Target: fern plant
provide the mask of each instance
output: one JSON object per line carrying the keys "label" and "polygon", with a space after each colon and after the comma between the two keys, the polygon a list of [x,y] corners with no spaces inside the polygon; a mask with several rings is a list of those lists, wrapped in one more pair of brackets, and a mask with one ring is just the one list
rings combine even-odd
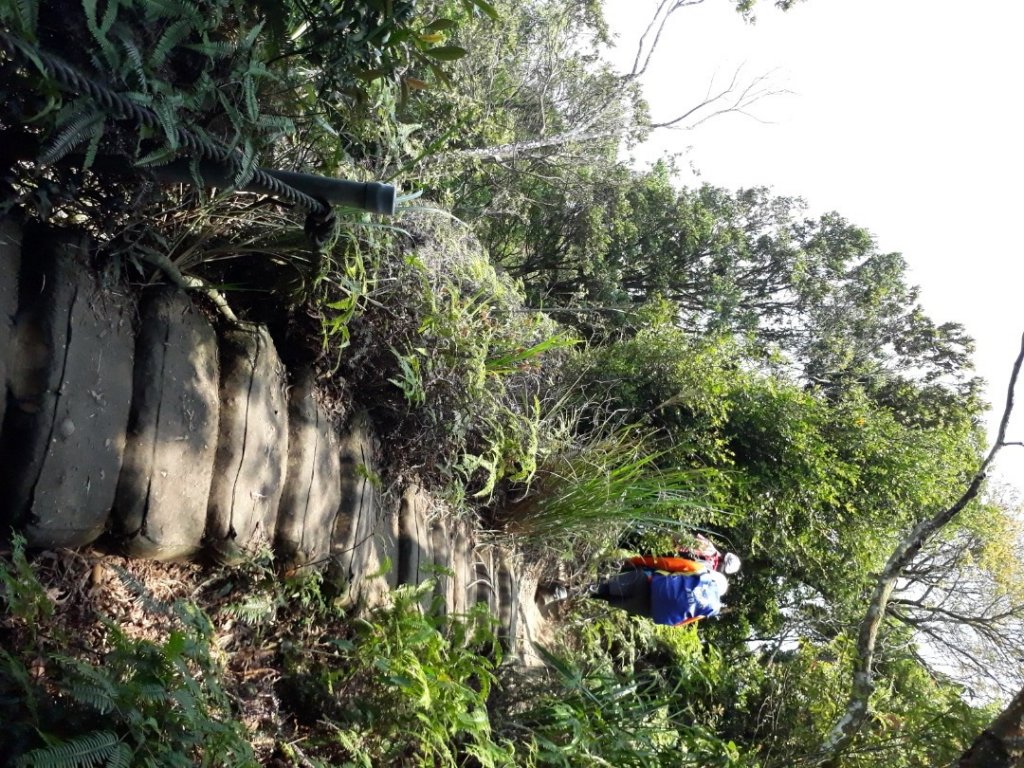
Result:
{"label": "fern plant", "polygon": [[[14,64],[8,71],[18,76],[10,85],[9,116],[42,142],[37,173],[77,151],[85,154],[74,165],[89,169],[99,155],[121,158],[131,164],[150,166],[168,163],[182,154],[181,139],[186,131],[205,143],[220,143],[233,150],[238,161],[234,183],[240,187],[249,181],[260,156],[268,153],[275,142],[294,130],[290,119],[261,111],[261,95],[276,79],[260,59],[261,23],[234,0],[212,0],[200,3],[189,0],[104,0],[22,0],[0,4],[0,26],[20,40]],[[159,128],[137,124],[81,84],[84,77],[156,115]],[[73,84],[44,61],[46,54],[59,58],[81,79]],[[46,94],[47,104],[40,110],[37,95]]]}
{"label": "fern plant", "polygon": [[24,541],[16,538],[11,560],[0,564],[4,617],[0,630],[5,650],[0,652],[0,714],[9,742],[7,756],[14,765],[67,767],[110,766],[248,766],[256,764],[244,727],[232,718],[231,703],[220,683],[220,669],[210,653],[212,627],[206,615],[192,604],[160,602],[125,574],[121,575],[148,613],[171,627],[162,641],[130,637],[111,621],[102,622],[102,645],[109,649],[99,657],[79,649],[67,638],[44,637],[46,609],[41,606],[50,601],[24,554]]}

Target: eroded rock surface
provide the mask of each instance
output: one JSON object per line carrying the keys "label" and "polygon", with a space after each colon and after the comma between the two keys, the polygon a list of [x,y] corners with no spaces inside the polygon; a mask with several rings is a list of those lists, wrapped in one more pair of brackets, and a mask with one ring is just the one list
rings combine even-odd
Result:
{"label": "eroded rock surface", "polygon": [[[18,307],[7,349],[7,378],[10,400],[4,423],[2,455],[3,490],[6,521],[21,527],[33,546],[80,546],[95,540],[105,529],[123,461],[132,386],[133,344],[130,301],[120,285],[101,286],[89,263],[90,241],[75,233],[29,230],[22,246],[22,266],[18,282]],[[16,233],[6,224],[0,232],[3,266],[13,268]],[[3,289],[4,301],[10,302],[10,284]]]}
{"label": "eroded rock surface", "polygon": [[162,287],[148,294],[143,301],[136,351],[133,394],[125,460],[117,490],[114,525],[129,555],[166,560],[185,558],[197,554],[203,539],[217,443],[219,416],[218,340],[209,321],[182,291]]}
{"label": "eroded rock surface", "polygon": [[2,218],[0,222],[0,388],[0,425],[3,421],[7,399],[7,392],[13,322],[18,306],[18,290],[21,256],[22,233],[20,225],[11,218]]}
{"label": "eroded rock surface", "polygon": [[280,503],[275,540],[279,558],[290,567],[309,566],[326,566],[330,557],[332,536],[341,498],[340,471],[340,445],[336,429],[317,400],[313,374],[305,370],[291,388],[288,409],[289,438],[286,480]]}
{"label": "eroded rock surface", "polygon": [[352,420],[341,442],[340,457],[341,501],[333,532],[330,576],[335,583],[347,585],[351,602],[370,607],[382,604],[388,592],[398,582],[398,511],[384,507],[378,486],[380,481],[376,459],[376,442],[367,413],[359,413]]}
{"label": "eroded rock surface", "polygon": [[273,544],[280,501],[284,488],[288,454],[288,405],[285,391],[286,373],[266,328],[245,327],[225,330],[220,336],[220,418],[215,466],[210,493],[206,539],[223,560],[231,562]]}
{"label": "eroded rock surface", "polygon": [[231,564],[269,544],[285,568],[323,567],[332,586],[344,590],[351,608],[364,610],[387,604],[391,588],[434,582],[423,594],[421,608],[461,617],[479,603],[498,620],[498,636],[507,652],[516,653],[535,638],[522,589],[512,551],[492,540],[478,545],[472,521],[450,518],[434,498],[415,485],[385,493],[379,474],[379,446],[367,413],[358,413],[342,431],[322,404],[312,371],[301,371],[289,378],[266,328],[221,324],[219,334],[195,301],[175,288],[156,288],[145,294],[138,314],[125,288],[99,276],[89,262],[89,242],[74,235],[48,230],[24,235],[11,220],[0,221],[0,380],[6,383],[10,397],[0,399],[1,522],[14,523],[38,547],[87,545],[109,529],[130,555],[168,560],[195,557],[204,549]]}

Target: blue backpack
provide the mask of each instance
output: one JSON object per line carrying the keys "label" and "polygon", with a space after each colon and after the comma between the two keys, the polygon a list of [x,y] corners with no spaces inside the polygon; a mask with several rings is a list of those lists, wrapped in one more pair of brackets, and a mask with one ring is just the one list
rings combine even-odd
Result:
{"label": "blue backpack", "polygon": [[651,610],[652,618],[656,623],[670,625],[682,625],[704,618],[718,615],[722,608],[722,592],[719,581],[722,577],[716,573],[704,573],[695,575],[675,574],[665,574],[654,572],[651,578]]}

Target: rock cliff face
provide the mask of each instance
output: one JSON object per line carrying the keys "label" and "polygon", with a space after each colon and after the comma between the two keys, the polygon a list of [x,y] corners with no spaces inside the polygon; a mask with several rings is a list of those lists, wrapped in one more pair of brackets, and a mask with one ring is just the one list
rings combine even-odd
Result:
{"label": "rock cliff face", "polygon": [[20,531],[34,548],[81,547],[99,542],[134,557],[170,560],[210,556],[230,564],[263,547],[272,547],[282,568],[323,568],[326,577],[346,588],[351,604],[367,608],[382,603],[391,587],[435,579],[434,595],[424,597],[424,609],[462,614],[481,601],[500,620],[500,635],[507,649],[514,650],[520,611],[513,553],[492,544],[479,544],[471,525],[446,518],[428,496],[410,484],[392,505],[378,487],[378,439],[366,414],[358,412],[345,426],[335,423],[321,403],[311,371],[285,369],[266,328],[242,324],[214,325],[186,293],[164,286],[136,294],[123,285],[100,284],[90,264],[90,244],[84,238],[41,226],[24,231],[10,219],[0,221],[0,372],[7,396],[0,398],[0,526]]}

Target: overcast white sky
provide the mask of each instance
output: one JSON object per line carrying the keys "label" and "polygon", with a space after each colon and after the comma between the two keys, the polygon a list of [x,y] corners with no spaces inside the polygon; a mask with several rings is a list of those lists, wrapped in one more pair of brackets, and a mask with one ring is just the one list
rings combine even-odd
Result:
{"label": "overcast white sky", "polygon": [[[873,233],[881,250],[902,252],[910,265],[912,282],[921,287],[924,306],[934,320],[962,322],[977,342],[976,368],[989,381],[988,400],[996,405],[992,425],[1001,413],[1010,369],[1024,331],[1024,303],[1020,298],[1024,249],[1019,224],[1024,218],[1024,105],[1021,98],[1024,75],[1024,3],[999,0],[807,0],[785,14],[774,9],[770,0],[762,0],[755,26],[745,24],[728,0],[706,0],[703,5],[681,9],[670,21],[643,85],[655,121],[673,115],[700,101],[712,77],[722,83],[740,66],[751,77],[771,72],[772,86],[792,92],[763,101],[752,110],[760,120],[730,114],[690,131],[660,131],[635,155],[642,161],[681,150],[701,177],[683,176],[683,184],[706,182],[730,188],[767,184],[778,194],[802,196],[815,212],[834,210]],[[619,55],[625,69],[632,64],[636,43],[656,5],[655,0],[604,0],[611,29],[619,34]],[[1008,447],[998,463],[1004,478],[1024,490],[1024,449]],[[1024,440],[1024,405],[1021,401],[1010,431],[1011,439]]]}

